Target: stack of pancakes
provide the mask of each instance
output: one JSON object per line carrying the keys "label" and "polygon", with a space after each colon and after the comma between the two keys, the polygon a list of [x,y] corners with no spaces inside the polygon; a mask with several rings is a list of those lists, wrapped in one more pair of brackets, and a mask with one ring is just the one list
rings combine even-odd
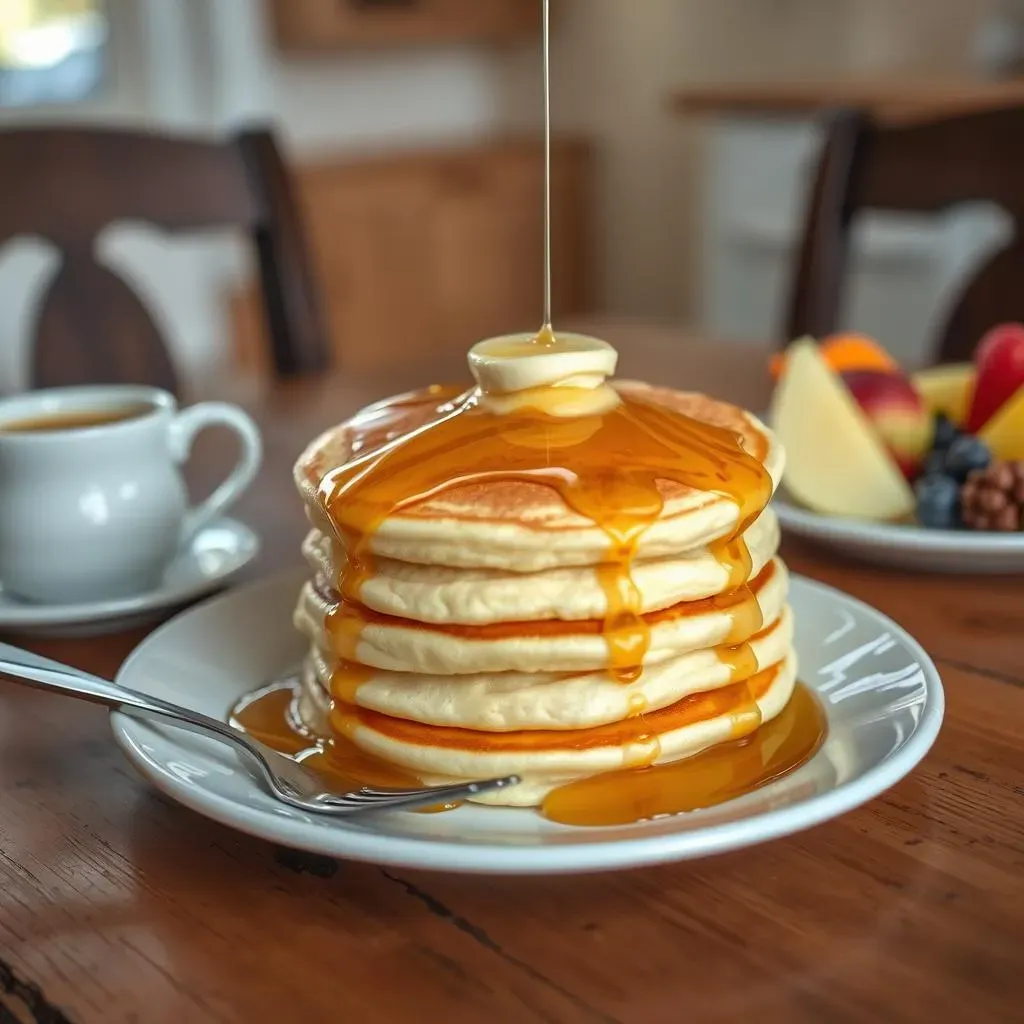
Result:
{"label": "stack of pancakes", "polygon": [[[295,625],[310,641],[298,711],[304,726],[319,737],[342,734],[358,748],[409,771],[427,784],[517,774],[521,785],[481,797],[486,802],[536,806],[552,789],[573,780],[624,768],[677,761],[740,735],[753,710],[765,722],[782,712],[794,688],[796,671],[785,567],[776,556],[780,532],[774,514],[766,509],[742,534],[751,565],[743,580],[722,555],[722,540],[736,533],[741,510],[732,498],[659,480],[665,507],[639,539],[631,570],[650,640],[639,677],[628,682],[610,672],[604,621],[608,606],[606,578],[602,573],[610,542],[600,525],[571,510],[552,487],[508,478],[456,486],[391,512],[362,543],[371,563],[344,606],[344,630],[338,629],[339,579],[350,568],[347,542],[330,522],[318,492],[322,479],[333,469],[429,421],[438,406],[426,397],[407,396],[371,408],[313,441],[296,465],[295,478],[313,527],[303,548],[314,575],[303,589],[295,614]],[[749,413],[708,397],[631,383],[615,385],[622,392],[737,432],[777,486],[784,455],[768,429]]]}

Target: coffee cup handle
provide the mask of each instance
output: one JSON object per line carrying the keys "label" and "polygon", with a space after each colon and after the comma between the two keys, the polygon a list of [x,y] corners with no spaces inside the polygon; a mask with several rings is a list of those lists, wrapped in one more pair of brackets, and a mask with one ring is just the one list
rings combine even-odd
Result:
{"label": "coffee cup handle", "polygon": [[171,424],[169,439],[171,455],[180,466],[188,461],[195,436],[208,427],[223,426],[233,431],[239,439],[241,451],[238,461],[228,476],[205,501],[186,512],[182,527],[181,543],[186,543],[201,529],[231,506],[252,483],[260,467],[262,455],[262,442],[259,429],[251,418],[236,406],[218,402],[203,402],[190,407],[177,414]]}

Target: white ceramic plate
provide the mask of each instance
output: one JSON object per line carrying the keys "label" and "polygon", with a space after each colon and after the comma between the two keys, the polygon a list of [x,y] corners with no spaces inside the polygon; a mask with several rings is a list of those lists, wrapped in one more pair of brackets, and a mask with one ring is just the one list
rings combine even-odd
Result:
{"label": "white ceramic plate", "polygon": [[259,549],[259,539],[246,525],[229,518],[222,518],[199,531],[188,546],[181,551],[169,567],[161,586],[152,592],[123,599],[67,605],[45,605],[22,602],[4,592],[0,582],[0,629],[32,635],[71,636],[91,636],[128,628],[149,621],[170,609],[180,606],[221,586],[255,557]]}
{"label": "white ceramic plate", "polygon": [[779,493],[772,502],[784,531],[830,548],[848,557],[881,565],[926,572],[967,574],[972,573],[1001,574],[1024,573],[1024,532],[1010,534],[936,530],[907,525],[892,525],[818,514],[796,504]]}
{"label": "white ceramic plate", "polygon": [[[609,870],[701,857],[787,835],[835,817],[875,797],[907,774],[929,750],[943,718],[944,697],[937,670],[920,646],[898,626],[869,607],[823,585],[793,577],[791,599],[796,618],[800,676],[817,694],[827,712],[830,733],[817,756],[793,774],[745,797],[707,810],[624,827],[585,829],[555,825],[531,810],[470,807],[435,815],[395,812],[345,821],[322,819],[281,805],[268,796],[228,747],[172,728],[149,725],[117,713],[111,716],[115,737],[131,761],[159,789],[185,805],[224,824],[283,845],[335,857],[406,867],[480,873],[549,873]],[[222,717],[238,697],[287,671],[301,658],[303,643],[291,626],[291,612],[306,570],[240,588],[186,612],[154,632],[128,659],[118,677],[119,683]]]}

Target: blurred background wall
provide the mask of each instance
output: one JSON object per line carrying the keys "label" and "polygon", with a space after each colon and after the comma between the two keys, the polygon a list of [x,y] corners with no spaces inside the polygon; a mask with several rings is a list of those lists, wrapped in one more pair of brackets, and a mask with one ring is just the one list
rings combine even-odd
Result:
{"label": "blurred background wall", "polygon": [[[585,137],[593,146],[592,185],[588,191],[593,309],[616,316],[689,324],[739,337],[768,338],[776,331],[785,274],[816,137],[808,120],[683,118],[669,104],[674,91],[701,83],[821,80],[852,76],[975,76],[974,50],[979,31],[999,0],[561,0],[554,46],[555,121],[559,131]],[[223,131],[245,119],[272,119],[295,165],[362,154],[474,143],[510,133],[535,135],[539,126],[539,47],[535,38],[499,45],[445,45],[307,54],[283,53],[274,37],[266,0],[108,0],[107,78],[95,96],[77,103],[0,110],[0,126],[74,121],[107,121],[198,131]],[[224,296],[247,277],[247,260],[236,246],[218,237],[171,245],[126,226],[102,241],[105,257],[124,269],[154,306],[186,371],[198,372],[228,357],[233,327]],[[998,220],[984,214],[967,223],[875,225],[875,258],[864,267],[866,330],[879,325],[914,346],[921,315],[947,278],[999,233]],[[0,252],[0,383],[18,380],[22,370],[24,328],[53,261],[43,245],[27,240]],[[871,275],[905,274],[913,299],[902,315]]]}
{"label": "blurred background wall", "polygon": [[[813,80],[872,74],[959,74],[970,69],[972,35],[995,4],[989,0],[683,0],[566,0],[565,18],[556,43],[555,91],[559,124],[591,134],[603,155],[598,218],[603,246],[600,293],[610,311],[639,317],[694,318],[700,311],[699,246],[707,136],[706,124],[673,117],[666,100],[677,88],[709,82]],[[505,109],[509,118],[528,125],[536,115],[538,99],[534,54],[511,55],[501,66]]]}

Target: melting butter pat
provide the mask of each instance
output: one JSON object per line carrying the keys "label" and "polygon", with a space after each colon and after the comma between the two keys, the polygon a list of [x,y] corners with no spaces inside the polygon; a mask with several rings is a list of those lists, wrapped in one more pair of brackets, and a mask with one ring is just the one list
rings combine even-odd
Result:
{"label": "melting butter pat", "polygon": [[504,336],[480,342],[469,351],[469,366],[487,405],[499,413],[525,407],[538,408],[549,415],[563,417],[594,415],[612,408],[620,402],[617,393],[605,381],[615,373],[618,352],[610,345],[599,339],[577,334],[552,335],[546,332],[538,338],[523,336]]}

